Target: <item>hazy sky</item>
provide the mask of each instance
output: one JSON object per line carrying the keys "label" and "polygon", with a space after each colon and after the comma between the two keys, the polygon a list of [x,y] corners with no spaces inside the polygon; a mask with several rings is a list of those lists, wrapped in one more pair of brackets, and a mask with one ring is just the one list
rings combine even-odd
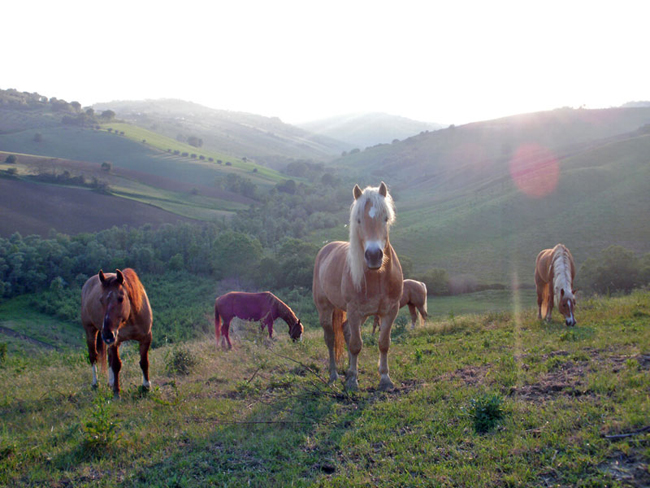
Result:
{"label": "hazy sky", "polygon": [[650,100],[648,16],[650,3],[643,1],[465,1],[459,0],[431,1],[247,0],[121,1],[3,1],[0,58],[0,86],[80,102],[83,106],[114,100],[157,98],[180,98],[216,108],[278,117],[292,123],[357,112],[385,112],[424,121],[455,124],[565,106],[594,108],[616,106],[629,101]]}

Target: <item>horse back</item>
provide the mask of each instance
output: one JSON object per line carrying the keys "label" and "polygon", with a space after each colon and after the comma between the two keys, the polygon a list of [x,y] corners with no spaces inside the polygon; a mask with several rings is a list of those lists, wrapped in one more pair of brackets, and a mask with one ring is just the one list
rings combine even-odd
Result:
{"label": "horse back", "polygon": [[541,251],[538,255],[536,259],[535,276],[535,283],[541,285],[552,281],[552,272],[553,274],[552,261],[553,249],[546,249]]}
{"label": "horse back", "polygon": [[254,293],[238,292],[229,292],[217,298],[215,302],[215,307],[219,314],[224,320],[229,321],[233,318],[237,317],[243,320],[260,320],[272,311],[275,299],[274,295],[269,292]]}

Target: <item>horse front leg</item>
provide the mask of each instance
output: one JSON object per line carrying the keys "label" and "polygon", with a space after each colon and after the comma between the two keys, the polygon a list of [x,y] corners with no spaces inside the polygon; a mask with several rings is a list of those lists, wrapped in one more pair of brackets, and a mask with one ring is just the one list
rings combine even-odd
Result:
{"label": "horse front leg", "polygon": [[381,318],[382,320],[379,337],[379,348],[380,352],[379,369],[380,378],[379,389],[385,391],[394,389],[394,384],[390,378],[387,358],[391,340],[390,334],[394,320],[398,313],[398,309],[396,306],[394,309],[390,310],[388,314]]}
{"label": "horse front leg", "polygon": [[119,373],[122,366],[122,362],[119,356],[119,342],[116,342],[113,346],[109,347],[108,351],[109,361],[109,384],[113,389],[114,394],[114,398],[119,398],[120,394],[119,377]]}
{"label": "horse front leg", "polygon": [[144,340],[140,342],[140,366],[142,371],[143,377],[143,389],[148,390],[152,387],[149,378],[149,361],[148,354],[152,340],[152,336],[150,333]]}
{"label": "horse front leg", "polygon": [[84,325],[86,337],[89,359],[91,365],[92,373],[92,377],[91,388],[95,390],[98,386],[97,371],[97,360],[98,354],[96,346],[96,342],[98,331],[94,326],[87,327]]}
{"label": "horse front leg", "polygon": [[[344,328],[344,333],[348,347],[349,365],[346,375],[346,389],[350,391],[356,391],[358,388],[358,357],[363,345],[361,334],[362,317],[357,316],[356,314],[348,315],[347,324]],[[383,324],[380,333],[380,337],[382,332]]]}

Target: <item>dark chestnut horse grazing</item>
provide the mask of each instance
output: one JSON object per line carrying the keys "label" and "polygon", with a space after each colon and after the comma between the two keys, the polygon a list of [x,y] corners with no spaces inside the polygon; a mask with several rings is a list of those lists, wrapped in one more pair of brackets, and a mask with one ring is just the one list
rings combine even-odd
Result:
{"label": "dark chestnut horse grazing", "polygon": [[[427,311],[427,289],[425,284],[419,281],[407,279],[403,283],[403,290],[400,302],[400,309],[407,305],[408,305],[411,318],[411,329],[415,328],[418,311],[420,312],[421,322],[424,322],[428,316]],[[376,329],[379,324],[379,317],[375,315],[372,334],[374,334]]]}
{"label": "dark chestnut horse grazing", "polygon": [[109,385],[113,386],[114,396],[120,397],[119,374],[122,364],[119,354],[119,347],[122,342],[133,340],[140,342],[140,364],[143,375],[143,388],[150,389],[148,352],[152,341],[152,312],[146,292],[137,275],[133,269],[128,268],[123,270],[105,274],[101,271],[87,280],[82,289],[81,320],[86,333],[87,343],[93,375],[92,386],[97,387],[96,363],[98,356],[103,369],[106,362],[106,351],[104,344],[108,345],[109,375]]}
{"label": "dark chestnut horse grazing", "polygon": [[261,321],[262,328],[267,327],[270,339],[272,338],[274,321],[278,318],[282,318],[289,326],[289,335],[295,341],[301,338],[303,331],[303,326],[290,307],[270,292],[253,293],[239,292],[230,292],[217,298],[215,302],[215,329],[217,344],[221,343],[222,347],[232,349],[232,345],[229,336],[229,328],[231,321],[234,317],[250,321]]}
{"label": "dark chestnut horse grazing", "polygon": [[358,356],[362,348],[361,326],[370,315],[378,315],[381,320],[379,339],[380,359],[379,363],[380,389],[384,390],[393,389],[393,384],[390,378],[387,360],[391,328],[398,311],[403,285],[402,271],[398,258],[389,241],[389,226],[396,220],[393,202],[384,182],[378,187],[368,187],[362,191],[357,184],[353,190],[354,201],[351,207],[349,231],[349,242],[331,242],[324,246],[316,256],[313,280],[313,296],[329,352],[330,366],[330,382],[334,382],[338,377],[336,364],[343,352],[343,336],[348,347],[349,367],[346,376],[346,388],[353,391],[358,388]]}
{"label": "dark chestnut horse grazing", "polygon": [[540,252],[537,257],[534,277],[537,291],[538,313],[538,319],[544,317],[546,321],[550,321],[555,300],[559,311],[565,318],[566,326],[575,326],[574,310],[576,303],[573,282],[576,272],[573,258],[569,250],[562,244],[558,244],[552,249],[546,249]]}

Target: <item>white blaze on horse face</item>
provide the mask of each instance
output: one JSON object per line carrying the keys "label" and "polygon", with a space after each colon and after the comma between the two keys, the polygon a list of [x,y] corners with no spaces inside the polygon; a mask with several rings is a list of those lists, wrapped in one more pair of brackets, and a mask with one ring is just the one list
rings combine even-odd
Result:
{"label": "white blaze on horse face", "polygon": [[377,211],[375,206],[373,205],[370,209],[368,213],[368,215],[371,217],[369,218],[374,218],[376,214]]}

